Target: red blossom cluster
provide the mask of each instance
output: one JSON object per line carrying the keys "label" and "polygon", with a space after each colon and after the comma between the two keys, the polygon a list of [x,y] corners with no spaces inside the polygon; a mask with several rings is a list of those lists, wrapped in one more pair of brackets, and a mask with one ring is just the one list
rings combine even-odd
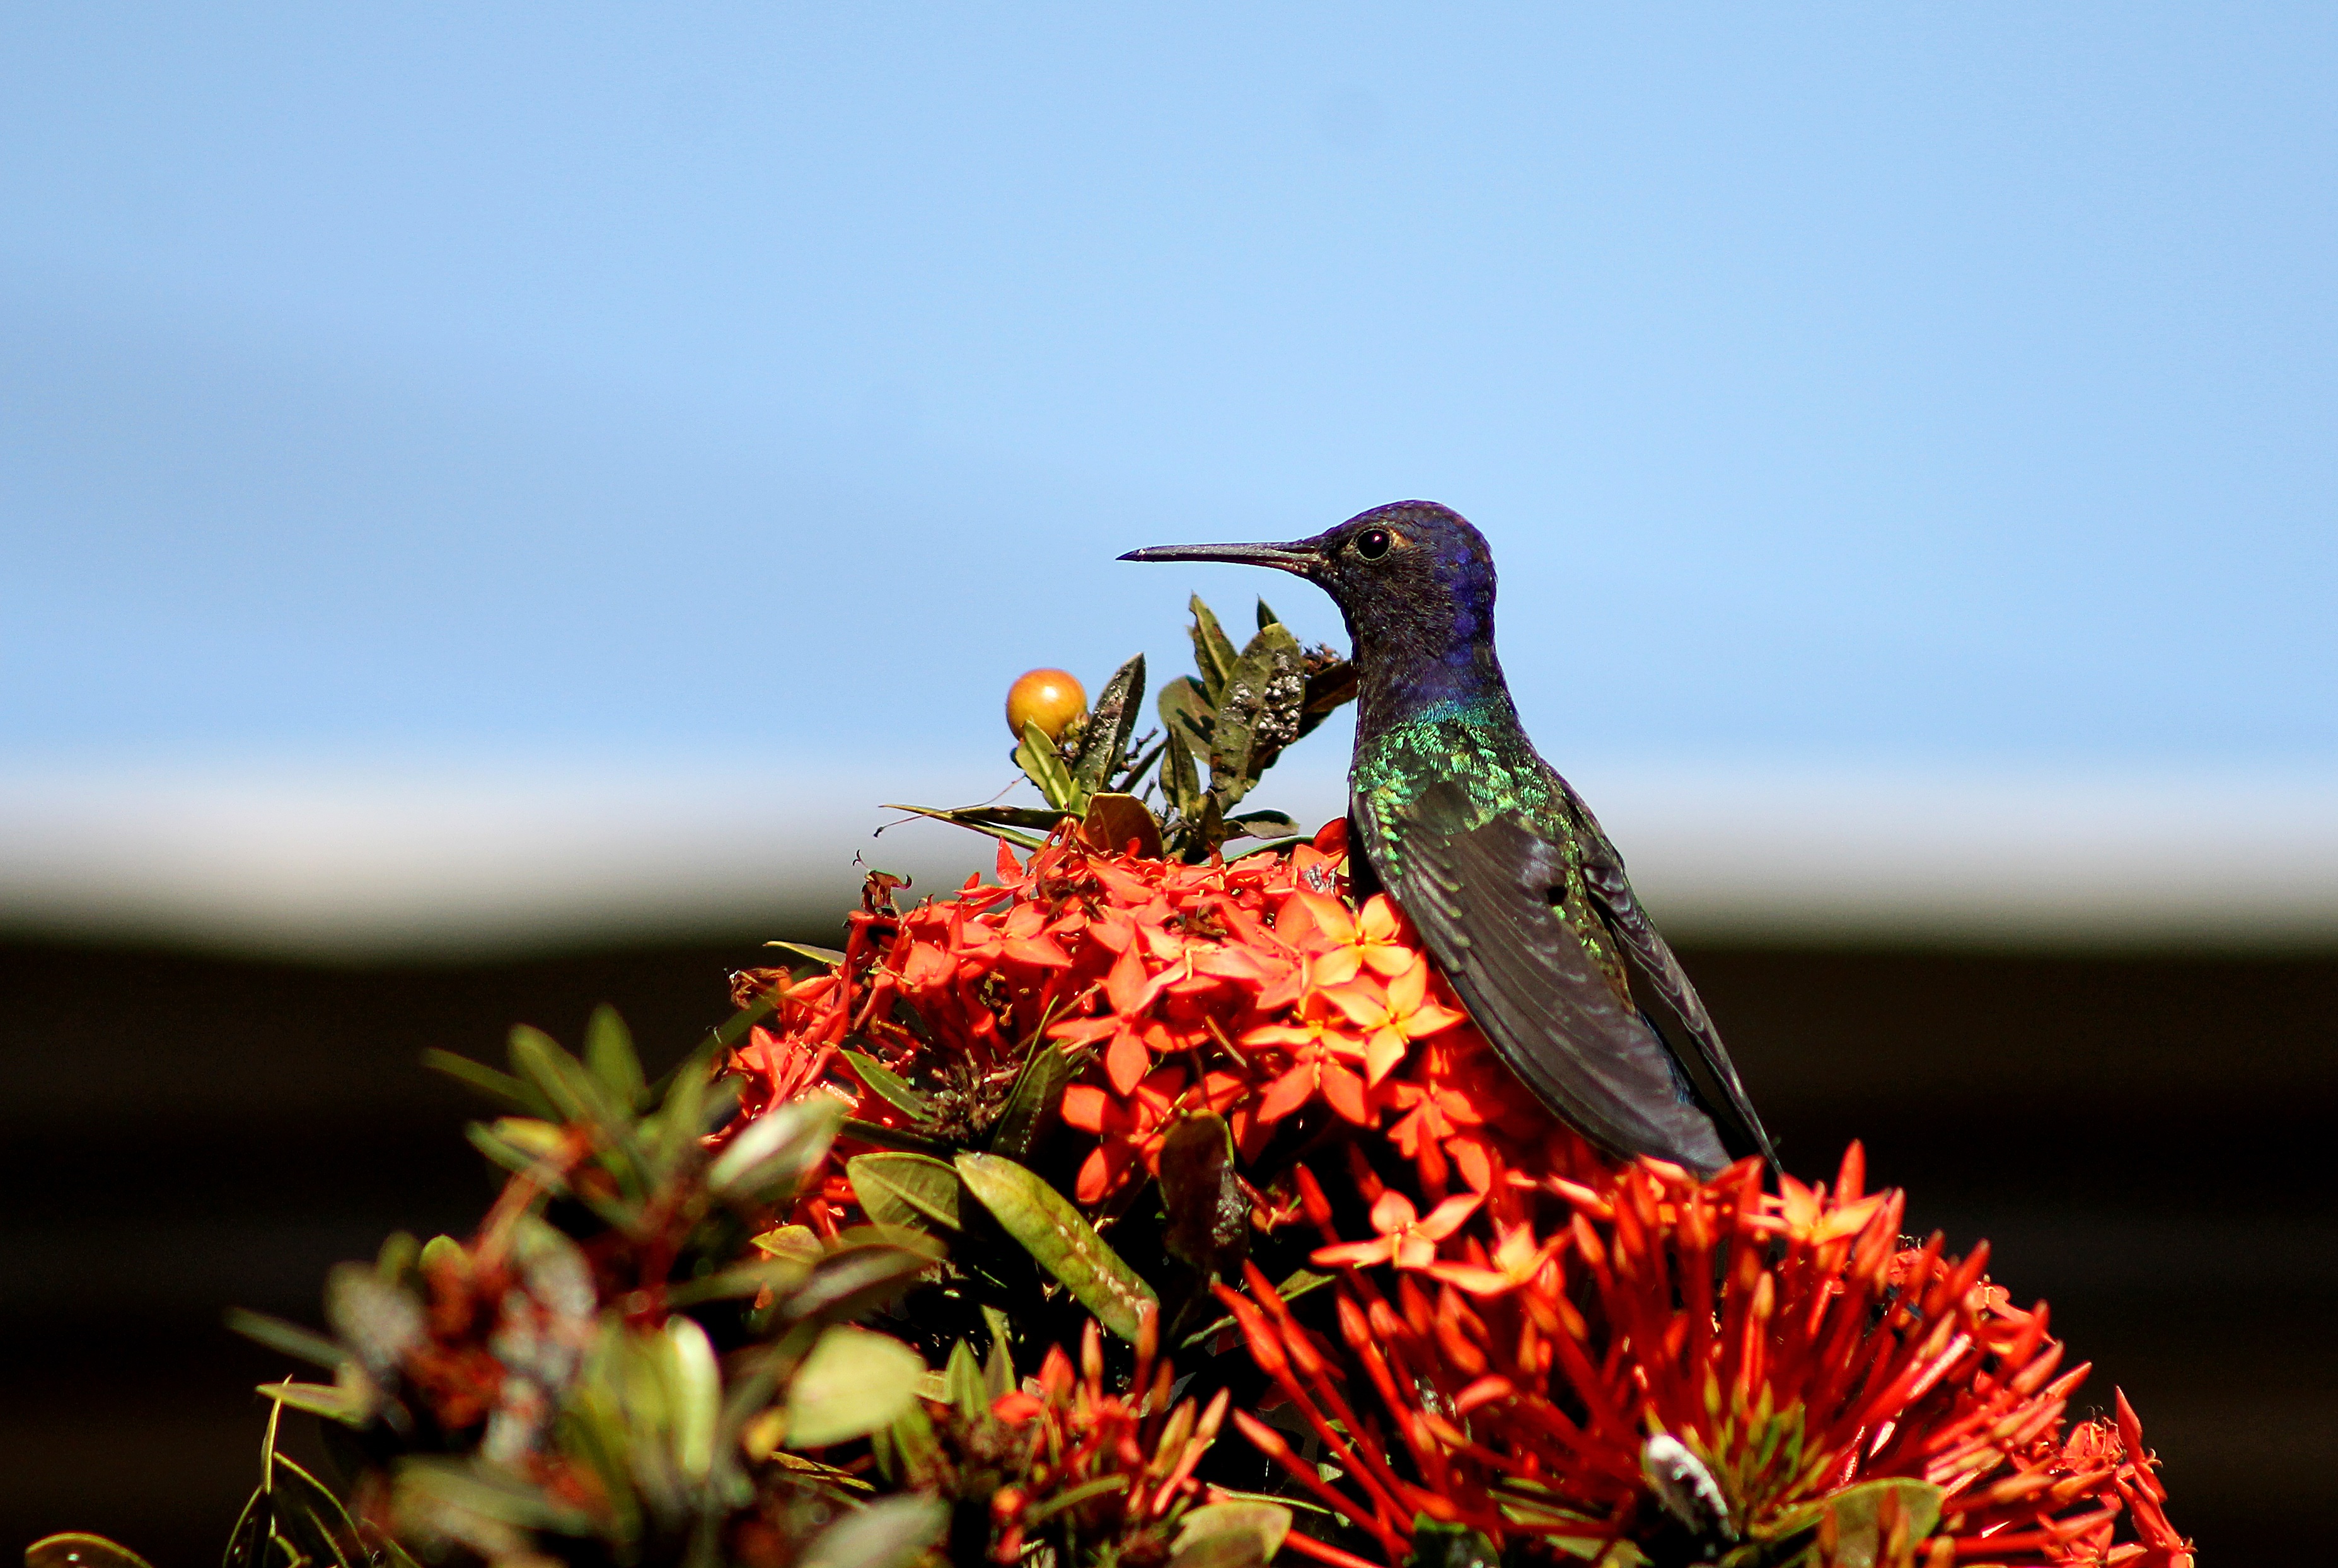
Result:
{"label": "red blossom cluster", "polygon": [[[1901,1477],[1940,1487],[1939,1526],[1915,1561],[2186,1568],[2192,1558],[2163,1513],[2164,1494],[2123,1395],[2116,1420],[2064,1425],[2067,1402],[2089,1368],[2065,1370],[2043,1307],[2021,1310],[1985,1278],[1986,1245],[1961,1259],[1945,1255],[1938,1233],[1920,1249],[1901,1244],[1902,1194],[1863,1192],[1863,1161],[1854,1145],[1832,1191],[1782,1177],[1772,1193],[1751,1160],[1709,1183],[1647,1160],[1586,1184],[1562,1177],[1508,1183],[1482,1203],[1488,1227],[1463,1229],[1478,1200],[1449,1200],[1423,1221],[1393,1189],[1373,1202],[1374,1240],[1339,1240],[1321,1187],[1302,1179],[1308,1214],[1328,1239],[1314,1259],[1337,1268],[1337,1337],[1308,1328],[1255,1269],[1245,1292],[1220,1289],[1249,1344],[1321,1450],[1302,1460],[1282,1432],[1241,1411],[1235,1422],[1304,1488],[1362,1524],[1395,1563],[1403,1561],[1417,1514],[1473,1526],[1497,1544],[1524,1534],[1584,1543],[1624,1538],[1649,1526],[1648,1441],[1659,1436],[1685,1446],[1719,1489],[1713,1528],[1725,1543],[1815,1528],[1823,1501],[1862,1483]],[[1321,1480],[1320,1459],[1345,1473],[1345,1490]],[[1367,1387],[1378,1407],[1355,1406]]]}
{"label": "red blossom cluster", "polygon": [[995,1561],[1010,1564],[1021,1560],[1027,1541],[1067,1531],[1078,1540],[1112,1542],[1115,1561],[1136,1564],[1166,1561],[1180,1520],[1205,1494],[1193,1474],[1221,1430],[1230,1398],[1221,1387],[1204,1410],[1195,1399],[1173,1400],[1175,1375],[1168,1358],[1157,1355],[1157,1315],[1147,1313],[1137,1342],[1135,1366],[1122,1392],[1105,1375],[1101,1337],[1094,1319],[1086,1325],[1078,1370],[1059,1346],[1049,1350],[1036,1378],[992,1401],[990,1417],[1019,1432],[1029,1445],[1025,1468],[1017,1483],[995,1491],[990,1501]]}
{"label": "red blossom cluster", "polygon": [[[1890,1514],[1910,1562],[2189,1568],[2131,1412],[2069,1426],[2065,1406],[2087,1369],[2063,1370],[2043,1306],[2023,1311],[1984,1278],[1985,1247],[1960,1259],[1901,1239],[1901,1195],[1867,1192],[1856,1148],[1831,1191],[1740,1164],[1707,1184],[1656,1161],[1618,1167],[1547,1116],[1494,1056],[1406,922],[1385,898],[1346,902],[1344,823],[1289,852],[1196,865],[1095,851],[1067,831],[1022,860],[1002,846],[997,877],[904,911],[874,885],[828,973],[756,981],[774,1014],[734,1054],[752,1111],[821,1088],[850,1101],[857,1120],[902,1129],[908,1115],[855,1059],[918,1085],[961,1140],[980,1135],[1030,1051],[1063,1052],[1075,1076],[1061,1098],[1062,1124],[1086,1143],[1071,1195],[1091,1214],[1109,1210],[1158,1168],[1164,1137],[1181,1116],[1209,1112],[1225,1119],[1263,1231],[1303,1216],[1322,1233],[1311,1261],[1337,1272],[1332,1289],[1287,1303],[1256,1266],[1220,1295],[1280,1396],[1280,1426],[1237,1410],[1242,1432],[1393,1564],[1407,1559],[1420,1516],[1478,1531],[1497,1545],[1526,1536],[1589,1553],[1662,1528],[1648,1445],[1663,1437],[1694,1458],[1720,1497],[1704,1527],[1722,1544],[1811,1529],[1828,1555],[1840,1522],[1823,1504],[1858,1485],[1898,1478],[1939,1488],[1937,1522]],[[831,1233],[854,1204],[840,1170],[798,1214]],[[1336,1204],[1295,1154],[1346,1163]],[[1293,1534],[1293,1546],[1328,1562],[1360,1560]]]}
{"label": "red blossom cluster", "polygon": [[1184,1111],[1213,1111],[1226,1117],[1243,1160],[1254,1160],[1283,1122],[1318,1104],[1359,1131],[1381,1132],[1414,1163],[1425,1190],[1486,1189],[1556,1130],[1507,1073],[1392,904],[1377,896],[1357,911],[1345,902],[1345,822],[1287,853],[1199,865],[1092,851],[1067,836],[1020,860],[1002,844],[996,884],[972,879],[957,895],[899,911],[877,890],[853,916],[844,957],[827,973],[768,991],[775,1014],[734,1054],[753,1111],[826,1083],[854,1103],[856,1118],[900,1127],[904,1113],[862,1083],[842,1047],[867,1052],[889,1070],[941,1085],[946,1111],[971,1130],[984,1125],[1031,1044],[1042,1041],[1086,1064],[1062,1097],[1063,1122],[1095,1140],[1076,1181],[1077,1201],[1102,1205],[1157,1165],[1167,1126]]}

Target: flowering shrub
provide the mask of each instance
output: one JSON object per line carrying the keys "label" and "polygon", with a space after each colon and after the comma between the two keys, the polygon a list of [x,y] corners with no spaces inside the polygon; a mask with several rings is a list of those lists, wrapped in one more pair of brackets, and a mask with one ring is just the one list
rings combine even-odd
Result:
{"label": "flowering shrub", "polygon": [[[1351,900],[1344,823],[1228,859],[1225,843],[1292,824],[1233,809],[1268,762],[1353,688],[1344,665],[1299,646],[1262,607],[1258,636],[1239,651],[1197,603],[1197,675],[1171,683],[1158,746],[1133,734],[1143,662],[1123,667],[1086,717],[1021,713],[1016,757],[1048,805],[926,811],[1000,838],[995,877],[920,902],[874,873],[836,951],[784,945],[792,962],[733,976],[736,1015],[665,1081],[650,1084],[614,1015],[596,1016],[580,1056],[519,1030],[509,1072],[439,1060],[511,1112],[471,1136],[509,1174],[501,1198],[470,1239],[393,1240],[376,1262],[338,1269],[327,1291],[331,1336],[254,1318],[247,1332],[335,1376],[265,1391],[352,1434],[349,1507],[273,1450],[231,1556],[241,1568],[457,1563],[906,1568],[913,1563],[1253,1568],[1284,1553],[1333,1565],[1596,1563],[1601,1568],[1947,1568],[1950,1563],[2190,1568],[2133,1411],[2073,1419],[2085,1367],[2066,1369],[2043,1305],[2022,1308],[1969,1257],[1902,1237],[1902,1196],[1868,1190],[1856,1145],[1828,1186],[1741,1164],[1704,1183],[1662,1161],[1612,1161],[1550,1117],[1493,1054],[1406,919],[1385,897]],[[34,1568],[143,1567],[112,1543],[61,1536],[34,1548]]]}

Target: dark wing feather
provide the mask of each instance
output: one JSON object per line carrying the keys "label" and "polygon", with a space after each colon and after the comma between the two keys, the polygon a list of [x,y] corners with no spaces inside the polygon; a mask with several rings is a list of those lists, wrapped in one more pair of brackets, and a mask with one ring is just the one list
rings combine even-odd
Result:
{"label": "dark wing feather", "polygon": [[1508,1064],[1546,1104],[1597,1144],[1616,1154],[1652,1154],[1709,1174],[1729,1160],[1709,1119],[1677,1093],[1665,1045],[1627,1004],[1551,901],[1567,881],[1561,851],[1516,812],[1481,819],[1459,787],[1442,781],[1422,792],[1388,828],[1398,841],[1389,854],[1380,825],[1359,811],[1367,852],[1399,905],[1414,922],[1475,1020]]}
{"label": "dark wing feather", "polygon": [[1760,1152],[1773,1165],[1777,1164],[1775,1152],[1713,1021],[1672,949],[1635,898],[1621,858],[1589,810],[1562,779],[1561,784],[1578,821],[1584,853],[1582,867],[1589,895],[1640,978],[1676,1017],[1695,1051],[1682,1062],[1703,1098],[1729,1126],[1743,1147]]}

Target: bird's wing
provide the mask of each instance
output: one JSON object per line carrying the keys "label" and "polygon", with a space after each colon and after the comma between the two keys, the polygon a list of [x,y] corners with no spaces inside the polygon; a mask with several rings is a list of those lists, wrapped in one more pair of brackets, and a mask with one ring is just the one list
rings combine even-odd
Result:
{"label": "bird's wing", "polygon": [[1774,1166],[1776,1153],[1713,1021],[1675,954],[1634,896],[1621,857],[1580,798],[1561,779],[1559,784],[1578,821],[1585,883],[1596,906],[1631,961],[1634,969],[1677,1018],[1694,1048],[1694,1059],[1683,1063],[1702,1095],[1746,1147],[1756,1150]]}
{"label": "bird's wing", "polygon": [[1709,1119],[1678,1093],[1664,1044],[1630,1008],[1552,902],[1568,878],[1563,854],[1518,813],[1482,814],[1460,788],[1447,780],[1424,790],[1403,808],[1390,846],[1367,812],[1358,811],[1368,855],[1398,903],[1417,926],[1474,1019],[1508,1063],[1547,1104],[1599,1145],[1616,1154],[1651,1153],[1709,1173],[1729,1160]]}

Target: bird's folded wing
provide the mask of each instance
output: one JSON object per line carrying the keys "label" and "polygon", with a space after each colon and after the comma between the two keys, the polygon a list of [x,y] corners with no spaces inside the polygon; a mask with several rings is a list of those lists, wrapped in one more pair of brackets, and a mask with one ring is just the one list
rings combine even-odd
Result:
{"label": "bird's folded wing", "polygon": [[1547,1104],[1611,1153],[1648,1153],[1709,1172],[1728,1161],[1709,1119],[1678,1096],[1665,1045],[1619,997],[1605,973],[1552,904],[1553,892],[1566,884],[1566,867],[1557,849],[1515,813],[1478,819],[1464,791],[1442,782],[1412,800],[1399,826],[1400,852],[1379,858],[1380,874],[1450,978],[1474,1019],[1508,1064]]}
{"label": "bird's folded wing", "polygon": [[1614,936],[1662,1002],[1678,1017],[1698,1057],[1690,1073],[1719,1114],[1734,1124],[1736,1135],[1774,1164],[1774,1151],[1713,1021],[1677,958],[1634,896],[1621,858],[1586,807],[1569,788],[1566,793],[1580,818],[1585,853],[1582,867],[1587,889]]}

